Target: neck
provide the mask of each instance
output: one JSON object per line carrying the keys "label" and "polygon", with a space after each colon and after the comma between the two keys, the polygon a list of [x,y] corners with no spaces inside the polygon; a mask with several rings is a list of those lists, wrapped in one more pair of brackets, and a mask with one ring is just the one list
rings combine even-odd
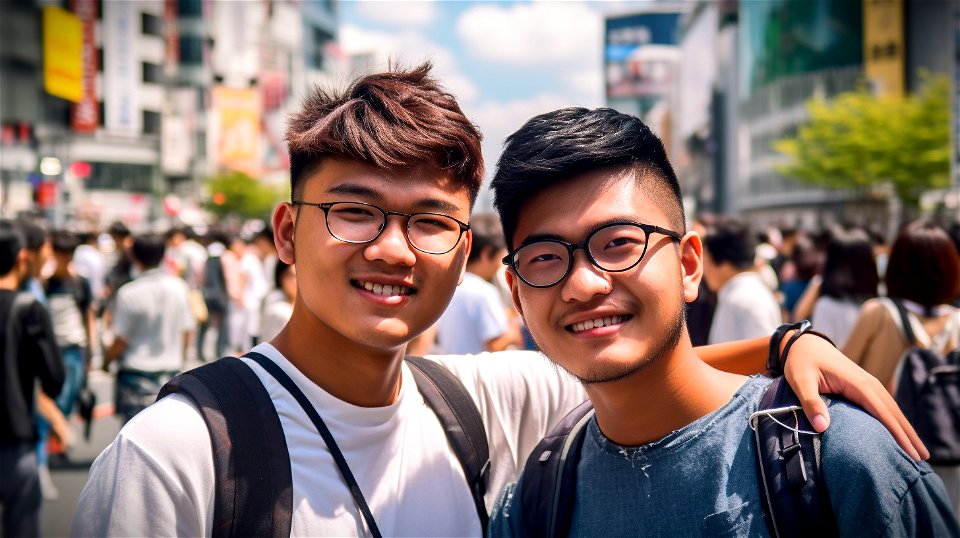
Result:
{"label": "neck", "polygon": [[680,343],[668,356],[660,357],[643,369],[619,381],[587,385],[585,389],[595,408],[598,424],[605,437],[622,446],[637,446],[655,441],[718,409],[728,402],[744,381],[743,377],[715,370],[701,360],[695,353],[686,333]]}
{"label": "neck", "polygon": [[0,289],[5,290],[18,290],[20,285],[20,276],[14,271],[12,271],[0,277]]}
{"label": "neck", "polygon": [[362,345],[348,339],[327,325],[320,323],[306,311],[304,305],[294,302],[294,311],[289,322],[270,343],[311,381],[338,399],[362,407],[382,407],[394,403],[399,395],[404,347],[384,350]]}

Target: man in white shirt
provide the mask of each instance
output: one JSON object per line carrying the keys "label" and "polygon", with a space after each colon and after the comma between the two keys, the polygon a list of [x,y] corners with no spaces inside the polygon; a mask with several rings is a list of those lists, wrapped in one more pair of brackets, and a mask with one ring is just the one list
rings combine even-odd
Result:
{"label": "man in white shirt", "polygon": [[188,285],[182,278],[170,274],[160,267],[165,251],[164,237],[152,233],[135,237],[131,251],[138,276],[118,289],[112,327],[116,339],[104,355],[104,370],[114,361],[121,360],[117,378],[118,401],[117,413],[128,420],[152,403],[163,384],[179,372],[185,361],[186,349],[196,325],[195,319],[189,306]]}
{"label": "man in white shirt", "polygon": [[709,335],[709,343],[713,344],[751,338],[770,334],[783,322],[777,301],[756,270],[755,259],[756,238],[747,222],[736,216],[720,216],[707,232],[704,242],[704,277],[710,290],[717,293],[717,304]]}
{"label": "man in white shirt", "polygon": [[[452,97],[429,76],[429,63],[410,70],[367,75],[342,92],[314,91],[290,120],[287,135],[291,155],[292,201],[277,208],[272,221],[279,259],[297,266],[297,295],[290,321],[276,337],[253,348],[289,375],[330,429],[383,536],[477,536],[483,532],[466,479],[437,419],[417,389],[403,355],[407,343],[437,321],[462,277],[472,238],[466,223],[483,178],[479,134]],[[195,403],[177,393],[156,403],[129,423],[92,466],[90,478],[80,498],[73,529],[74,535],[210,535],[216,488],[210,437]],[[529,352],[506,352],[468,357],[434,357],[460,379],[480,411],[490,447],[491,466],[484,504],[489,511],[500,488],[513,478],[534,445],[554,422],[585,397],[579,384],[554,369],[543,356]],[[371,532],[313,423],[285,388],[255,362],[244,358],[273,400],[288,447],[292,480],[291,535],[367,535]],[[864,375],[820,339],[805,337],[792,348],[806,369],[797,390],[808,397],[810,413],[826,413],[817,395],[817,378],[825,376],[850,392]],[[902,416],[873,407],[904,441]],[[765,357],[766,338],[749,344],[748,359]],[[714,360],[735,359],[745,353],[713,353]],[[870,397],[881,402],[882,389]]]}
{"label": "man in white shirt", "polygon": [[512,345],[522,346],[522,337],[515,317],[508,317],[507,309],[496,286],[491,281],[496,277],[506,250],[498,219],[494,214],[474,215],[471,221],[473,242],[466,266],[466,272],[450,303],[437,323],[437,340],[444,353],[457,354],[473,354],[488,351],[501,351]]}

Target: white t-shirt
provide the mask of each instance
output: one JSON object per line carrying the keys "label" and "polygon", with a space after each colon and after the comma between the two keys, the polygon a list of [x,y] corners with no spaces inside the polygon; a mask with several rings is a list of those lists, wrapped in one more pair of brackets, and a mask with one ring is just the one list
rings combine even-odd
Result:
{"label": "white t-shirt", "polygon": [[270,302],[265,305],[261,316],[259,332],[258,333],[259,341],[267,342],[273,339],[288,322],[293,312],[293,304],[287,301],[286,298],[281,296],[281,299]]}
{"label": "white t-shirt", "polygon": [[473,273],[466,272],[462,283],[457,287],[452,300],[438,321],[437,328],[437,336],[438,342],[444,353],[459,354],[471,354],[485,352],[486,342],[503,334],[507,329],[507,319],[504,304],[496,287]]}
{"label": "white t-shirt", "polygon": [[184,360],[184,333],[193,331],[197,325],[189,303],[189,291],[187,283],[183,279],[166,273],[161,269],[151,269],[119,288],[113,319],[112,330],[128,344],[123,355],[121,367],[145,371],[161,371],[180,370]]}
{"label": "white t-shirt", "polygon": [[[438,419],[423,400],[407,366],[403,365],[401,391],[395,404],[378,408],[362,408],[340,401],[310,381],[269,344],[260,344],[254,349],[276,362],[299,386],[323,418],[344,455],[384,536],[478,536],[481,530],[463,472],[446,439]],[[214,476],[211,446],[206,426],[192,402],[175,393],[135,416],[96,460],[77,507],[72,534],[83,536],[198,536],[211,534],[214,496]],[[480,410],[490,444],[491,472],[486,501],[488,511],[505,483],[515,480],[530,451],[554,423],[585,398],[580,384],[556,369],[541,355],[523,350],[491,354],[431,357],[450,369],[464,384]],[[328,450],[307,415],[283,387],[251,360],[244,359],[261,379],[277,409],[290,454],[293,485],[293,510],[291,534],[295,536],[347,536],[370,535]]]}
{"label": "white t-shirt", "polygon": [[861,304],[850,301],[843,301],[829,296],[822,296],[816,301],[811,315],[817,329],[832,340],[838,348],[842,348],[846,342],[859,316]]}
{"label": "white t-shirt", "polygon": [[717,305],[712,322],[708,342],[714,344],[771,335],[782,322],[782,315],[778,304],[771,291],[755,271],[747,271],[735,275],[718,290]]}

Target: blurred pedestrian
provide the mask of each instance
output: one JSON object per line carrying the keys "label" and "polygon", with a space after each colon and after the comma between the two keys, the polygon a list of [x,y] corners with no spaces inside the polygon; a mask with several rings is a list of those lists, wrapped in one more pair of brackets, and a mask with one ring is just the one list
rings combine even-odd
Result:
{"label": "blurred pedestrian", "polygon": [[[698,293],[696,299],[687,303],[685,311],[685,319],[690,338],[694,346],[701,346],[708,344],[711,325],[716,307],[717,298],[715,293],[709,289],[706,283],[706,279],[701,279],[698,288]],[[699,234],[701,238],[705,237],[708,228],[712,225],[714,218],[713,214],[701,213],[691,222],[691,230]]]}
{"label": "blurred pedestrian", "polygon": [[114,360],[120,361],[117,377],[116,412],[127,421],[154,401],[161,386],[183,368],[188,343],[196,325],[189,305],[188,286],[183,279],[169,274],[160,267],[165,249],[163,236],[147,234],[135,237],[131,250],[137,277],[118,289],[113,320],[114,341],[104,356],[104,369]]}
{"label": "blurred pedestrian", "polygon": [[94,328],[93,293],[88,280],[74,273],[71,264],[74,254],[79,242],[76,236],[66,231],[60,230],[53,233],[51,237],[55,263],[54,273],[44,282],[55,336],[65,363],[66,373],[64,387],[56,401],[59,409],[65,417],[69,418],[80,390],[83,385],[90,363],[90,353],[94,336]]}
{"label": "blurred pedestrian", "polygon": [[[35,409],[34,396],[38,391],[50,398],[57,397],[63,385],[64,367],[55,339],[49,313],[32,294],[18,290],[28,275],[28,256],[24,251],[24,234],[10,220],[0,220],[0,329],[3,335],[3,344],[0,348],[0,400],[0,496],[0,508],[3,514],[0,532],[4,536],[38,536],[40,532],[41,489],[36,444],[38,437],[34,417]],[[40,392],[34,388],[39,380]]]}
{"label": "blurred pedestrian", "polygon": [[769,335],[782,323],[780,308],[772,292],[763,281],[757,271],[756,262],[756,239],[748,223],[740,217],[729,215],[718,216],[703,240],[704,249],[704,278],[709,288],[717,294],[717,303],[709,335],[709,343],[713,344]]}
{"label": "blurred pedestrian", "polygon": [[259,342],[270,342],[280,331],[284,327],[291,317],[296,296],[296,265],[289,265],[277,259],[274,270],[274,289],[264,298],[259,330],[257,334]]}
{"label": "blurred pedestrian", "polygon": [[794,311],[798,302],[813,278],[819,273],[821,266],[821,256],[813,239],[806,233],[801,233],[796,236],[788,263],[784,265],[778,290],[781,298],[782,315],[784,320],[788,322],[798,321],[794,316]]}
{"label": "blurred pedestrian", "polygon": [[821,332],[831,338],[838,347],[844,346],[860,314],[861,305],[866,301],[877,296],[879,278],[871,240],[865,231],[856,228],[848,229],[837,227],[831,231],[827,247],[824,267],[818,288],[818,297],[813,305],[812,318]]}
{"label": "blurred pedestrian", "polygon": [[225,243],[229,242],[224,233],[218,230],[213,230],[208,234],[207,257],[202,271],[200,288],[208,313],[208,319],[199,325],[196,340],[198,361],[204,362],[211,358],[207,352],[206,340],[210,329],[215,330],[215,342],[213,346],[213,360],[222,357],[226,349],[228,332],[226,321],[229,301],[225,274],[221,258],[226,251]]}
{"label": "blurred pedestrian", "polygon": [[77,275],[84,277],[88,280],[93,295],[95,299],[101,298],[107,271],[106,261],[98,246],[97,234],[94,230],[78,233],[79,244],[74,252],[73,267]]}
{"label": "blurred pedestrian", "polygon": [[518,322],[507,315],[507,306],[503,301],[497,288],[492,282],[502,265],[501,260],[507,253],[499,219],[490,213],[471,217],[473,240],[462,280],[455,290],[452,300],[437,322],[437,340],[444,353],[459,354],[473,354],[488,351],[501,351],[512,345],[522,348],[523,342]]}
{"label": "blurred pedestrian", "polygon": [[[884,277],[888,297],[869,300],[863,304],[860,315],[843,349],[844,354],[876,377],[893,392],[894,373],[903,354],[911,344],[905,334],[895,300],[908,311],[909,320],[920,346],[945,354],[960,347],[960,310],[951,304],[960,296],[960,256],[946,232],[935,224],[926,220],[918,220],[910,223],[899,233],[891,248]],[[960,465],[947,467],[933,466],[946,485],[956,513],[960,515]]]}

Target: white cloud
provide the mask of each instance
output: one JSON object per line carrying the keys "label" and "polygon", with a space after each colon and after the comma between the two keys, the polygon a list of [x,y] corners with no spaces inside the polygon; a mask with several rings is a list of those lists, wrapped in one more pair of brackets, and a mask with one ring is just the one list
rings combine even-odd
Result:
{"label": "white cloud", "polygon": [[536,2],[531,4],[499,5],[484,4],[471,7],[462,14],[457,24],[458,35],[472,55],[479,59],[519,66],[567,65],[584,66],[598,66],[601,60],[603,33],[603,16],[587,4],[571,2]]}
{"label": "white cloud", "polygon": [[361,1],[356,4],[357,13],[368,19],[397,26],[408,26],[423,27],[428,25],[436,19],[436,3],[431,1],[376,1]]}
{"label": "white cloud", "polygon": [[412,30],[408,30],[392,33],[367,30],[353,25],[348,24],[341,27],[339,36],[341,46],[347,54],[373,54],[374,69],[385,69],[389,59],[406,66],[413,66],[430,59],[434,65],[433,74],[441,81],[442,85],[462,102],[474,101],[479,92],[473,81],[459,71],[454,54],[448,49],[423,37],[422,33]]}

